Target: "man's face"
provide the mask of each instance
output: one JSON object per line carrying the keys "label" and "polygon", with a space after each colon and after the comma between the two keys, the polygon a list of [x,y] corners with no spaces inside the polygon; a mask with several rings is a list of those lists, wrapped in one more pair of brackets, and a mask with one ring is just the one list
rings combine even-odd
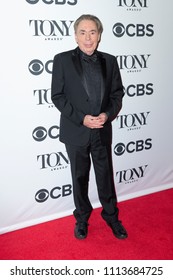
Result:
{"label": "man's face", "polygon": [[82,20],[79,24],[76,31],[75,36],[75,38],[76,42],[81,50],[88,55],[92,55],[92,54],[97,47],[98,43],[100,39],[100,35],[98,31],[97,27],[94,21],[90,20]]}

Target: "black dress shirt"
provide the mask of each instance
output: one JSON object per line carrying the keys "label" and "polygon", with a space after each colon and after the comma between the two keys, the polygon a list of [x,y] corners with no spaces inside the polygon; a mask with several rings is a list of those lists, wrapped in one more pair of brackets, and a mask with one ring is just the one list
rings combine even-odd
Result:
{"label": "black dress shirt", "polygon": [[102,75],[100,62],[96,52],[93,55],[89,56],[84,53],[81,50],[81,59],[84,75],[85,83],[87,87],[87,91],[89,96],[89,100],[91,108],[91,115],[96,116],[100,114],[101,100],[101,91]]}

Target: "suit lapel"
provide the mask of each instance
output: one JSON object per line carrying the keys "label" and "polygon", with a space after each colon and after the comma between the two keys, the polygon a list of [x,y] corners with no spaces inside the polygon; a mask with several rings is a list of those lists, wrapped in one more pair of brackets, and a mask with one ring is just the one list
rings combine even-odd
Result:
{"label": "suit lapel", "polygon": [[80,77],[84,76],[83,75],[82,67],[80,59],[80,56],[78,48],[77,47],[74,51],[73,49],[72,55],[72,59],[76,70]]}
{"label": "suit lapel", "polygon": [[77,72],[80,77],[80,79],[87,94],[89,97],[89,93],[87,87],[86,81],[84,75],[82,66],[80,56],[79,50],[77,47],[72,53],[72,58],[74,66]]}
{"label": "suit lapel", "polygon": [[98,53],[99,60],[100,59],[102,74],[101,90],[101,100],[103,100],[105,93],[106,76],[107,71],[106,70],[106,62],[105,58],[103,58],[102,54],[100,52],[96,52]]}

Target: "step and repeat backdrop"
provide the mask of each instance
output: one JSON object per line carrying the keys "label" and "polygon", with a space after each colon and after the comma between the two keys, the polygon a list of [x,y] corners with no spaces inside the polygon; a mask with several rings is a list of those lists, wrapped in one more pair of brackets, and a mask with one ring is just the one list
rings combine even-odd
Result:
{"label": "step and repeat backdrop", "polygon": [[[116,56],[120,69],[125,90],[123,107],[113,124],[113,141],[112,150],[114,169],[114,176],[118,200],[121,201],[167,189],[173,187],[173,136],[172,121],[173,117],[172,72],[173,59],[172,52],[173,47],[172,18],[173,2],[169,0],[165,1],[147,0],[20,0],[16,1],[4,1],[1,7],[0,27],[1,31],[1,65],[0,69],[1,91],[1,128],[1,142],[0,146],[1,160],[0,193],[0,234],[72,214],[74,208],[72,195],[73,191],[70,173],[70,163],[64,146],[59,140],[59,113],[52,103],[50,91],[53,58],[55,54],[76,47],[73,26],[74,22],[81,14],[88,13],[98,16],[102,21],[104,28],[99,50],[110,53]],[[100,207],[97,194],[94,173],[92,168],[90,180],[90,198],[94,208]]]}

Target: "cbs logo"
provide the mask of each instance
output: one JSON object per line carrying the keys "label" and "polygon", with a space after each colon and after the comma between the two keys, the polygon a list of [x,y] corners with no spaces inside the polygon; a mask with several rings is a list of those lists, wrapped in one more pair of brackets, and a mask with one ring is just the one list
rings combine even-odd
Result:
{"label": "cbs logo", "polygon": [[123,36],[125,34],[130,37],[135,37],[133,36],[141,37],[146,36],[150,37],[154,35],[153,25],[151,24],[143,25],[145,24],[129,24],[126,26],[125,26],[121,23],[117,22],[119,23],[114,24],[113,28],[112,29],[114,35],[119,38]]}
{"label": "cbs logo", "polygon": [[[56,4],[63,5],[67,3],[67,4],[71,5],[75,5],[77,4],[77,0],[73,0],[69,1],[65,0],[42,0],[42,2],[49,5],[54,3]],[[36,4],[41,0],[25,0],[30,4]]]}
{"label": "cbs logo", "polygon": [[42,203],[49,199],[47,198],[57,199],[61,197],[65,197],[71,195],[72,193],[72,185],[70,184],[66,184],[68,185],[64,185],[61,187],[57,186],[53,188],[49,191],[46,189],[41,189],[35,193],[35,199],[38,203]]}
{"label": "cbs logo", "polygon": [[124,88],[126,94],[130,97],[138,96],[149,95],[153,94],[154,90],[153,87],[153,83],[150,83],[146,84],[135,84],[137,85],[132,84],[128,86],[126,87],[128,88]]}
{"label": "cbs logo", "polygon": [[128,153],[139,152],[144,150],[148,150],[151,149],[152,145],[152,140],[153,139],[149,138],[144,141],[145,140],[137,140],[136,142],[132,141],[130,142],[126,145],[123,143],[119,143],[114,147],[114,151],[115,155],[120,156],[124,154],[126,150]]}

